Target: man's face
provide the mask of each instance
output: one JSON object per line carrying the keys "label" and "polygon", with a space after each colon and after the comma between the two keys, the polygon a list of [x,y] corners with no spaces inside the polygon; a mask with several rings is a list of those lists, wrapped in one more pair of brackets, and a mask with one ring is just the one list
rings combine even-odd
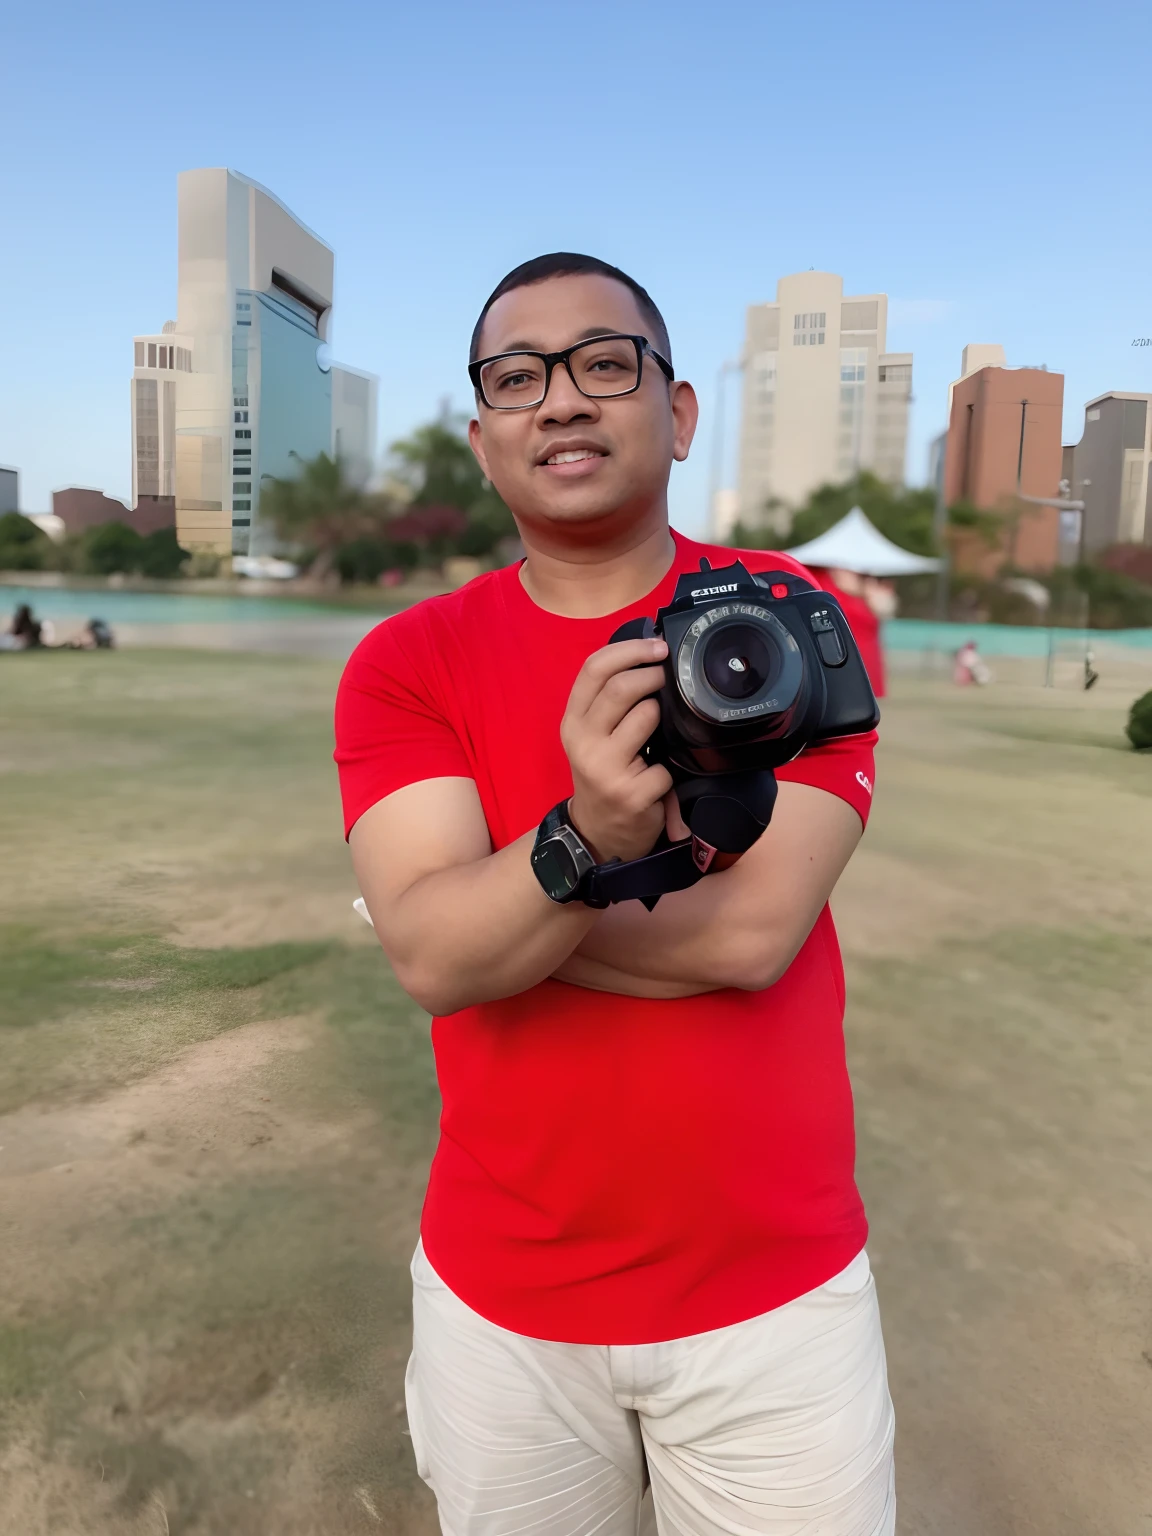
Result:
{"label": "man's face", "polygon": [[[619,515],[641,517],[664,497],[672,461],[686,459],[696,425],[697,407],[694,391],[682,380],[670,384],[652,359],[646,357],[639,389],[624,397],[593,399],[580,394],[564,366],[554,368],[546,398],[537,406],[515,411],[494,411],[478,401],[478,418],[470,424],[470,442],[485,474],[523,526],[591,525]],[[627,286],[599,274],[554,277],[508,293],[495,302],[485,319],[480,342],[480,358],[520,349],[558,352],[587,337],[614,333],[645,336],[661,351]]]}

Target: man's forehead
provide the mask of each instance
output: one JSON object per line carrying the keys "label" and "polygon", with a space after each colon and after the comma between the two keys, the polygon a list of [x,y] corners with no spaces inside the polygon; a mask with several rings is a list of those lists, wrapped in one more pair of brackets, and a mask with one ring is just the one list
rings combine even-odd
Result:
{"label": "man's forehead", "polygon": [[558,276],[514,290],[497,299],[485,317],[480,339],[480,355],[489,355],[521,347],[544,351],[559,350],[587,337],[609,332],[644,333],[645,328],[635,297],[624,283],[599,274],[575,274]]}

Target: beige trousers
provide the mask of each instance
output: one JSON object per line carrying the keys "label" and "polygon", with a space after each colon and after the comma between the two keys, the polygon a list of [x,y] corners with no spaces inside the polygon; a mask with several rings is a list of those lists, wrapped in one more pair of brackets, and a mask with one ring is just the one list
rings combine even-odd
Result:
{"label": "beige trousers", "polygon": [[419,1473],[435,1492],[444,1536],[757,1536],[892,1536],[896,1524],[892,1451],[894,1424],[875,1289],[864,1252],[829,1283],[769,1313],[732,1326],[664,1343],[633,1346],[571,1345],[524,1338],[482,1319],[446,1288],[419,1247],[414,1258],[414,1347],[406,1378],[408,1416]]}

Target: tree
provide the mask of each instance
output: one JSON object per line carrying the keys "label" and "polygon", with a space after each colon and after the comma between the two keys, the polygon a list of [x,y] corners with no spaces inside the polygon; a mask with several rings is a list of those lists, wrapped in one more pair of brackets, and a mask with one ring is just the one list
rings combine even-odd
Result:
{"label": "tree", "polygon": [[155,579],[171,579],[181,576],[183,564],[190,558],[189,553],[179,546],[175,527],[165,527],[153,531],[142,539],[137,568],[143,576]]}
{"label": "tree", "polygon": [[343,543],[374,533],[387,514],[385,506],[348,480],[339,461],[324,453],[309,461],[298,460],[299,472],[291,477],[273,478],[261,489],[260,514],[271,522],[282,539],[289,545],[309,547],[328,557]]}
{"label": "tree", "polygon": [[84,567],[92,573],[105,575],[134,572],[138,569],[145,540],[137,531],[121,521],[115,520],[95,526],[85,531],[81,539],[81,554]]}
{"label": "tree", "polygon": [[515,536],[517,531],[511,513],[490,483],[485,479],[465,436],[466,417],[443,410],[438,419],[415,430],[410,437],[393,443],[391,450],[397,469],[397,477],[408,489],[413,506],[443,506],[457,508],[467,515],[469,530],[460,535],[459,546],[462,553],[485,554],[504,536]]}
{"label": "tree", "polygon": [[54,547],[49,537],[28,518],[17,512],[11,511],[0,515],[0,569],[29,571],[50,568],[53,563]]}

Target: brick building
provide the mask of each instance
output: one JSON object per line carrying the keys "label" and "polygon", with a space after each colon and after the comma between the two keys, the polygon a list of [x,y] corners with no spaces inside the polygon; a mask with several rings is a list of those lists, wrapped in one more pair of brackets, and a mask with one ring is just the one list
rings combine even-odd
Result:
{"label": "brick building", "polygon": [[80,487],[70,487],[53,492],[53,514],[61,519],[68,534],[75,534],[95,526],[115,521],[125,523],[144,536],[161,528],[175,526],[175,498],[171,496],[141,496],[135,508],[130,508],[117,499],[108,497],[98,490]]}
{"label": "brick building", "polygon": [[1058,508],[1025,501],[1022,497],[1059,497],[1062,466],[1063,375],[1038,368],[982,367],[956,382],[953,388],[944,477],[947,505],[963,502],[1000,517],[1003,526],[994,545],[976,531],[957,530],[953,555],[958,568],[991,577],[1005,564],[1025,570],[1047,572],[1057,565],[1060,552],[1060,521]]}

